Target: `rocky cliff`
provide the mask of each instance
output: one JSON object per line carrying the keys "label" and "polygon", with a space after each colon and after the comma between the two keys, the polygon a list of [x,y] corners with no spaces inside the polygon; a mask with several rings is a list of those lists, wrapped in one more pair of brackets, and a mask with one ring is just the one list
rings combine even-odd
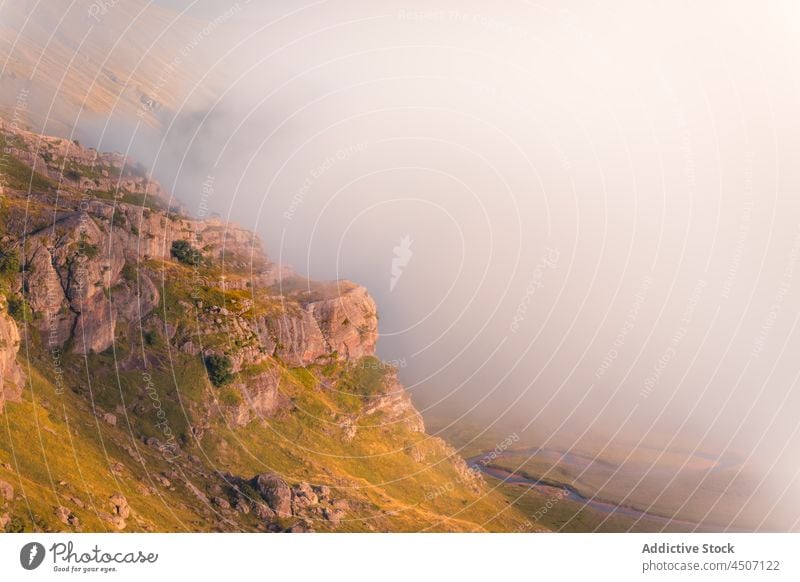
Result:
{"label": "rocky cliff", "polygon": [[157,182],[149,180],[145,168],[128,160],[121,153],[105,153],[90,149],[83,148],[78,142],[51,136],[45,136],[14,127],[4,121],[0,121],[0,132],[5,138],[4,153],[22,162],[38,173],[64,186],[75,188],[87,192],[113,193],[117,197],[121,198],[128,194],[147,194],[157,198],[164,198],[164,192]]}
{"label": "rocky cliff", "polygon": [[0,301],[0,413],[2,413],[6,401],[19,402],[22,392],[23,377],[16,358],[20,343],[20,336],[16,323],[7,313],[7,308],[4,296]]}
{"label": "rocky cliff", "polygon": [[[0,478],[25,482],[27,500],[6,500],[5,529],[305,531],[312,530],[433,530],[511,529],[518,519],[445,442],[427,435],[422,419],[392,368],[374,357],[379,327],[375,302],[364,288],[349,281],[314,282],[272,264],[254,233],[216,220],[194,220],[164,202],[162,189],[121,155],[97,153],[72,142],[11,130],[4,125],[1,255],[2,293],[10,307],[0,309],[0,392],[12,435],[0,448]],[[57,484],[54,499],[47,485],[37,481],[44,456]],[[43,446],[38,453],[22,445],[34,430]],[[16,360],[24,357],[30,374],[24,379]],[[24,329],[25,349],[19,353],[20,329]],[[30,395],[22,391],[23,379],[31,385]],[[444,489],[448,496],[429,494]]]}

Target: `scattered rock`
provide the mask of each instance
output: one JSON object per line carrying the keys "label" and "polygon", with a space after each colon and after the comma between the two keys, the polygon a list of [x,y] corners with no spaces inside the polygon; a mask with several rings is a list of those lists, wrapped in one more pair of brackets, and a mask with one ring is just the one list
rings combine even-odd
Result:
{"label": "scattered rock", "polygon": [[309,507],[317,504],[319,501],[318,497],[311,486],[307,483],[300,483],[292,488],[292,503],[295,510]]}
{"label": "scattered rock", "polygon": [[286,517],[290,516],[292,511],[291,507],[292,495],[291,490],[285,481],[279,476],[273,473],[258,475],[252,479],[251,484],[272,509],[281,517]]}
{"label": "scattered rock", "polygon": [[86,505],[82,500],[72,495],[68,495],[66,498],[72,503],[78,507],[82,509],[85,509]]}
{"label": "scattered rock", "polygon": [[12,485],[5,481],[0,480],[0,500],[10,501],[14,499],[14,489]]}
{"label": "scattered rock", "polygon": [[250,503],[245,499],[241,497],[237,497],[234,503],[234,508],[240,513],[245,514],[249,514],[252,508]]}
{"label": "scattered rock", "polygon": [[323,501],[328,499],[330,497],[331,491],[330,487],[326,485],[316,485],[312,487],[313,491],[317,494],[318,498]]}
{"label": "scattered rock", "polygon": [[352,441],[355,437],[357,433],[357,426],[351,419],[347,419],[340,424],[341,431],[343,431],[344,441],[348,443]]}
{"label": "scattered rock", "polygon": [[254,514],[260,519],[268,521],[272,521],[276,517],[276,513],[268,506],[264,503],[258,502],[254,504],[253,509]]}
{"label": "scattered rock", "polygon": [[125,450],[129,455],[132,458],[139,463],[143,463],[143,461],[139,453],[131,447],[126,445]]}
{"label": "scattered rock", "polygon": [[345,512],[340,509],[328,508],[323,508],[323,517],[334,525],[338,525],[345,517]]}
{"label": "scattered rock", "polygon": [[62,523],[67,524],[70,513],[69,509],[63,506],[56,507],[55,514],[56,516]]}
{"label": "scattered rock", "polygon": [[117,418],[115,414],[108,412],[110,413],[105,413],[102,417],[105,422],[112,426],[116,426],[117,424]]}
{"label": "scattered rock", "polygon": [[135,486],[137,490],[141,495],[145,496],[149,496],[155,493],[153,489],[145,484],[146,483],[137,482]]}
{"label": "scattered rock", "polygon": [[126,519],[130,517],[131,511],[130,507],[125,496],[120,493],[115,493],[110,499],[112,506],[112,513],[110,521],[119,531],[126,527]]}
{"label": "scattered rock", "polygon": [[345,511],[350,510],[350,504],[348,500],[344,499],[336,499],[331,504],[333,508]]}
{"label": "scattered rock", "polygon": [[205,503],[209,501],[205,494],[197,487],[194,484],[187,480],[185,481],[185,485],[190,492],[201,501]]}
{"label": "scattered rock", "polygon": [[230,509],[231,506],[227,499],[217,496],[212,499],[213,503],[222,509]]}
{"label": "scattered rock", "polygon": [[169,488],[171,485],[171,481],[163,474],[154,474],[153,479],[158,483],[164,487]]}
{"label": "scattered rock", "polygon": [[63,524],[75,527],[79,527],[80,523],[79,519],[67,508],[63,506],[59,506],[55,511],[56,516]]}

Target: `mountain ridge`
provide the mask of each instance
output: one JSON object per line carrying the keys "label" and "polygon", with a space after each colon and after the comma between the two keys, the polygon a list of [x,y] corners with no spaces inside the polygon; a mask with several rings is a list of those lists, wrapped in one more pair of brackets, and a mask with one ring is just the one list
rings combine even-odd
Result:
{"label": "mountain ridge", "polygon": [[167,195],[138,165],[120,155],[99,153],[62,138],[39,136],[0,122],[3,151],[2,231],[0,238],[1,291],[7,305],[0,315],[0,419],[7,432],[0,442],[0,529],[19,531],[514,531],[525,519],[445,442],[426,433],[424,423],[392,367],[375,358],[379,321],[375,303],[365,288],[349,281],[314,282],[270,261],[254,233],[219,220],[190,218],[166,202]]}

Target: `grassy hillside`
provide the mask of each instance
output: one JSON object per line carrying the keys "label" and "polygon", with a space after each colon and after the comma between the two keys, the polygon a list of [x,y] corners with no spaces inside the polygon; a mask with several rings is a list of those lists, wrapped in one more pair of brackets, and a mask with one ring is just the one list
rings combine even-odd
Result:
{"label": "grassy hillside", "polygon": [[[374,345],[369,326],[377,321],[367,296],[350,283],[320,284],[298,279],[270,283],[267,258],[253,257],[241,228],[233,233],[236,243],[227,243],[225,225],[205,225],[163,210],[157,197],[142,208],[143,191],[84,191],[31,171],[24,161],[5,155],[1,243],[4,266],[0,287],[22,337],[16,358],[25,379],[21,397],[7,400],[0,420],[0,528],[13,531],[515,531],[526,520],[502,495],[487,488],[446,443],[423,432],[420,418],[396,380],[395,371],[370,355]],[[70,180],[131,174],[125,167],[72,165]],[[157,254],[159,240],[176,236],[186,237],[170,254],[142,255],[141,244]],[[57,323],[68,338],[54,345],[48,334]],[[337,304],[336,292],[345,294],[357,322]],[[81,272],[90,274],[89,289],[74,284]],[[255,265],[261,271],[263,285],[252,278]],[[78,150],[76,159],[90,159],[91,152]],[[282,500],[290,500],[291,511],[280,511]],[[2,345],[5,355],[16,347]],[[202,226],[203,236],[190,236]],[[255,476],[272,475],[261,483]]]}

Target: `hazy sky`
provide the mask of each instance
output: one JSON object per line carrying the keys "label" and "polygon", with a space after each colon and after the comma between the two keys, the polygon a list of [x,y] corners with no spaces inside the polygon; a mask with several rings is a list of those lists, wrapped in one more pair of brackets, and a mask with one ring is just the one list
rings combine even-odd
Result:
{"label": "hazy sky", "polygon": [[[771,500],[798,493],[800,334],[795,330],[800,309],[800,130],[798,79],[800,8],[795,2],[505,2],[498,6],[471,1],[345,2],[196,3],[187,13],[211,23],[198,31],[193,44],[177,48],[182,64],[206,76],[178,111],[162,110],[163,130],[138,129],[130,151],[155,163],[155,173],[192,209],[197,207],[202,182],[213,175],[216,192],[208,204],[223,216],[258,231],[273,258],[317,279],[347,278],[366,285],[379,304],[382,357],[401,360],[401,376],[421,408],[476,414],[568,447],[587,430],[595,442],[643,443],[734,458],[751,474],[772,476]],[[83,117],[78,120],[79,134],[116,150],[128,147],[134,120]]]}

